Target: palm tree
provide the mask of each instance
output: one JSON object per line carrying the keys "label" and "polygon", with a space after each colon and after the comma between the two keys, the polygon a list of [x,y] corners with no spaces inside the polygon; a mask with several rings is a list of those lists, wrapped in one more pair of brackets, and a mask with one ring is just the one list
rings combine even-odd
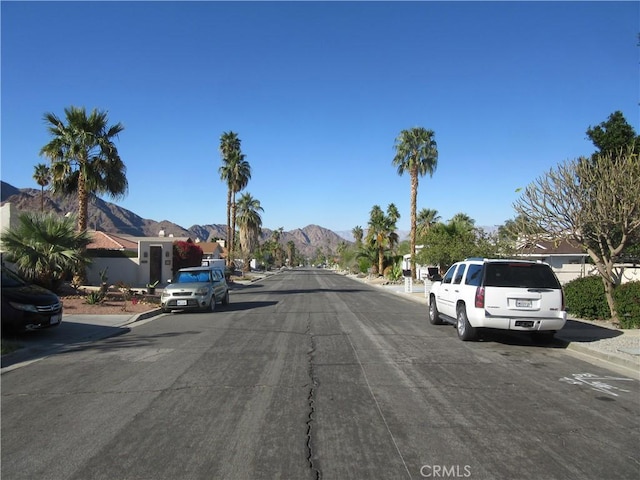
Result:
{"label": "palm tree", "polygon": [[352,233],[354,237],[356,249],[358,249],[361,247],[363,236],[363,230],[361,226],[357,226],[352,229]]}
{"label": "palm tree", "polygon": [[129,187],[126,177],[126,168],[120,157],[113,141],[125,127],[120,123],[108,126],[107,112],[94,109],[88,116],[84,107],[73,107],[65,108],[66,124],[53,113],[45,113],[44,119],[48,126],[48,131],[53,138],[41,149],[40,154],[50,159],[52,163],[52,191],[66,194],[78,194],[78,212],[77,227],[80,232],[86,230],[88,216],[87,212],[89,199],[94,195],[105,194],[116,199],[125,196]]}
{"label": "palm tree", "polygon": [[431,177],[437,168],[438,152],[434,137],[434,132],[421,127],[415,127],[408,130],[402,130],[396,139],[394,147],[396,151],[392,164],[397,167],[398,174],[402,175],[408,170],[411,180],[411,195],[410,199],[411,219],[410,245],[411,251],[411,270],[412,278],[416,277],[415,259],[417,222],[416,217],[418,182],[419,176],[423,176],[428,173]]}
{"label": "palm tree", "polygon": [[458,231],[472,231],[475,226],[475,220],[474,220],[466,214],[462,213],[458,213],[453,216],[449,222],[450,225],[455,225]]}
{"label": "palm tree", "polygon": [[262,224],[262,220],[259,212],[263,211],[259,200],[252,197],[250,193],[246,192],[241,195],[237,205],[237,218],[240,234],[240,242],[244,260],[243,271],[248,272],[250,269],[251,255],[258,246],[260,233]]}
{"label": "palm tree", "polygon": [[240,141],[236,133],[230,131],[225,133],[221,137],[220,152],[221,152],[223,164],[219,169],[221,179],[226,182],[228,187],[227,202],[227,246],[229,254],[228,259],[229,263],[233,261],[233,251],[235,243],[236,206],[235,195],[246,187],[251,176],[251,170],[249,162],[245,159],[245,155],[241,153],[240,146]]}
{"label": "palm tree", "polygon": [[294,265],[295,249],[295,244],[293,240],[289,240],[287,243],[287,258],[289,267],[291,267]]}
{"label": "palm tree", "polygon": [[41,188],[41,211],[44,212],[44,188],[50,184],[51,180],[51,172],[49,168],[46,164],[37,164],[34,169],[34,173],[33,177],[36,182]]}
{"label": "palm tree", "polygon": [[437,210],[422,208],[417,214],[417,237],[424,237],[428,232],[430,228],[441,220],[441,218],[438,214]]}
{"label": "palm tree", "polygon": [[[231,212],[232,190],[233,163],[232,159],[236,158],[237,153],[240,152],[241,141],[235,132],[229,131],[222,134],[220,138],[220,146],[219,148],[222,159],[222,164],[219,168],[220,179],[228,185],[227,196],[227,222],[226,243],[227,249],[230,249],[231,241]],[[230,255],[227,262],[231,261]]]}
{"label": "palm tree", "polygon": [[246,187],[251,176],[251,170],[249,162],[245,158],[245,154],[237,153],[232,161],[233,167],[233,179],[231,183],[232,187],[231,218],[231,250],[232,252],[236,242],[235,236],[236,220],[236,194],[241,191]]}
{"label": "palm tree", "polygon": [[400,217],[396,207],[393,203],[388,206],[386,215],[378,205],[374,205],[370,213],[370,217],[367,234],[367,242],[370,246],[375,247],[378,253],[378,275],[382,275],[384,270],[384,253],[387,248],[393,248],[398,242],[398,236],[396,232],[396,221]]}
{"label": "palm tree", "polygon": [[85,267],[88,262],[84,252],[91,239],[86,230],[80,231],[75,231],[73,217],[59,217],[52,214],[34,213],[19,214],[17,227],[2,232],[1,241],[10,261],[14,262],[20,274],[28,280],[55,291],[68,273],[77,271]]}

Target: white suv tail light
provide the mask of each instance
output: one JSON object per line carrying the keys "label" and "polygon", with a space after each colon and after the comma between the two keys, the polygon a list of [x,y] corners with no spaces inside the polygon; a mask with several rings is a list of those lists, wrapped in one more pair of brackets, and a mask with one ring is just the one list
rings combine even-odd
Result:
{"label": "white suv tail light", "polygon": [[475,307],[478,308],[484,308],[485,298],[485,291],[484,287],[477,287],[475,297]]}

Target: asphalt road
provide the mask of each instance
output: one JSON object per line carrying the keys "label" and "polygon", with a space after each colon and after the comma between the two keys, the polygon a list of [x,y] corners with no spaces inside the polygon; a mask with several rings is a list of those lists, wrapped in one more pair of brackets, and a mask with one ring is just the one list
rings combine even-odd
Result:
{"label": "asphalt road", "polygon": [[640,479],[640,382],[568,356],[558,345],[534,346],[525,336],[489,335],[482,342],[464,343],[458,340],[453,327],[428,325],[424,306],[325,270],[296,270],[280,273],[231,293],[231,304],[212,313],[162,315],[121,335],[60,353],[2,375],[1,479],[74,479],[81,480],[276,479],[305,480],[459,478],[488,479]]}

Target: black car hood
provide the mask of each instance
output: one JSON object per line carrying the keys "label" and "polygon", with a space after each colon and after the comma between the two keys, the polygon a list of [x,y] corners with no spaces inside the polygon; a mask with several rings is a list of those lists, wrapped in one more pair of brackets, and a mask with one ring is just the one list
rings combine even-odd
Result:
{"label": "black car hood", "polygon": [[24,286],[10,287],[2,287],[1,291],[3,299],[25,304],[40,305],[52,305],[60,302],[59,297],[52,292],[42,287],[35,285],[22,285]]}

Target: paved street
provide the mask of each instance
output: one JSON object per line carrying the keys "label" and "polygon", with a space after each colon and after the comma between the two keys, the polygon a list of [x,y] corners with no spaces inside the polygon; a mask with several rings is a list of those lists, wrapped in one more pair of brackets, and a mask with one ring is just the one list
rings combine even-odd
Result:
{"label": "paved street", "polygon": [[76,347],[2,374],[2,479],[146,480],[157,479],[322,479],[329,480],[451,478],[494,479],[636,479],[640,478],[640,382],[570,356],[559,345],[537,346],[526,337],[503,334],[488,335],[482,342],[464,343],[458,340],[453,327],[428,325],[425,306],[325,270],[286,271],[233,291],[230,305],[212,313],[163,315],[135,326],[125,334]]}

